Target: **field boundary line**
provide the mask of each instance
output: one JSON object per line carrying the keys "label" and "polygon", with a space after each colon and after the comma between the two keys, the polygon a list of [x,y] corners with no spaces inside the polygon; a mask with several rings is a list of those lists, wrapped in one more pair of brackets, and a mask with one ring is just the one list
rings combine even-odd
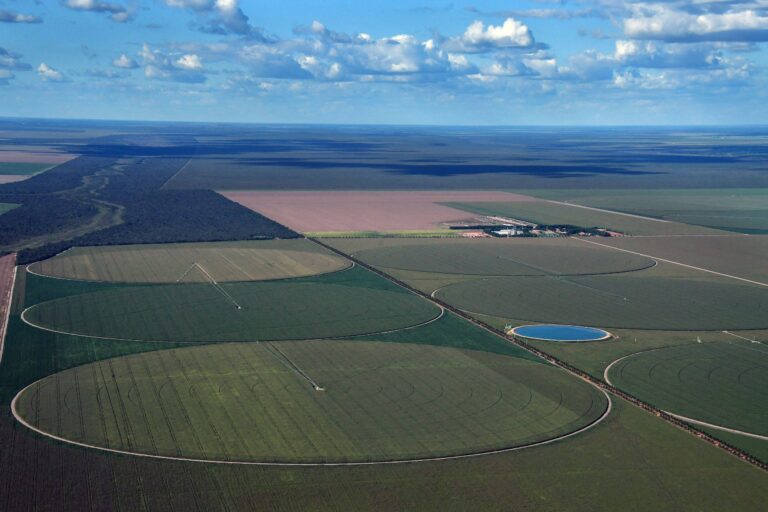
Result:
{"label": "field boundary line", "polygon": [[[367,336],[374,336],[419,328],[439,320],[445,315],[445,308],[437,304],[432,303],[439,308],[440,312],[435,317],[416,324],[382,331],[356,333],[344,335],[322,337],[275,339],[251,339],[224,341],[207,340],[201,341],[148,340],[144,339],[124,338],[108,336],[101,336],[82,333],[71,332],[55,329],[34,323],[26,318],[26,313],[30,310],[41,305],[60,299],[51,300],[30,306],[23,310],[20,317],[23,322],[31,327],[56,334],[110,341],[120,341],[150,343],[172,343],[190,345],[221,344],[234,343],[257,343],[291,341],[308,341],[339,340]],[[347,267],[346,271],[353,267]]]}
{"label": "field boundary line", "polygon": [[[93,283],[112,284],[118,284],[136,286],[172,284],[178,283],[178,281],[145,281],[141,282],[133,281],[103,280],[81,279],[44,274],[31,269],[30,267],[45,260],[42,260],[25,265],[25,271],[30,274],[44,278],[67,281]],[[312,274],[264,279],[241,280],[229,281],[222,281],[226,283],[272,282],[323,276],[342,272],[353,269],[355,266],[354,262],[350,262],[351,264],[342,268]],[[73,248],[70,248],[56,255],[57,256],[63,254]],[[203,243],[211,243],[209,242],[200,242]]]}
{"label": "field boundary line", "polygon": [[768,464],[751,455],[743,450],[718,439],[688,423],[675,417],[656,407],[620,389],[615,386],[537,348],[521,338],[507,334],[464,312],[407,284],[388,274],[314,238],[309,239],[342,256],[346,257],[373,272],[424,298],[442,306],[475,325],[504,339],[520,348],[581,379],[588,382],[605,393],[609,392],[625,400],[631,404],[704,441],[729,453],[735,457],[764,471],[768,471]]}
{"label": "field boundary line", "polygon": [[183,457],[143,453],[99,446],[72,440],[41,430],[28,422],[18,413],[18,401],[22,394],[29,388],[37,384],[38,380],[20,390],[15,396],[11,403],[11,411],[14,417],[20,424],[41,436],[66,444],[115,454],[154,459],[223,465],[253,466],[302,467],[332,467],[355,466],[396,465],[457,460],[502,454],[552,444],[588,431],[603,422],[611,413],[613,404],[610,395],[604,390],[599,388],[607,400],[606,408],[600,416],[588,424],[578,429],[556,437],[523,445],[471,453],[433,457],[392,460],[372,461],[328,462],[302,462],[232,461]]}
{"label": "field boundary line", "polygon": [[[706,427],[731,433],[761,440],[768,441],[768,436],[743,431],[720,425],[710,423],[685,416],[669,411],[664,410],[663,412],[668,415],[691,424]],[[679,346],[685,346],[686,344],[681,345],[673,345],[644,350],[623,356],[611,362],[605,369],[603,373],[603,379],[609,384],[614,386],[609,377],[610,370],[613,366],[626,359],[634,356],[647,353]]]}
{"label": "field boundary line", "polygon": [[18,268],[15,264],[15,254],[14,257],[14,265],[7,293],[5,297],[0,300],[5,299],[5,311],[1,320],[0,318],[0,364],[2,363],[3,353],[4,355],[5,342],[13,299],[13,294]]}
{"label": "field boundary line", "polygon": [[577,237],[570,237],[579,241],[619,251],[646,257],[672,264],[678,265],[683,267],[708,273],[749,283],[765,287],[768,287],[768,283],[752,280],[745,278],[715,271],[700,267],[695,266],[680,262],[629,250],[592,241]]}
{"label": "field boundary line", "polygon": [[171,177],[166,180],[160,188],[159,190],[165,190],[167,185],[179,174],[192,162],[193,158],[188,158],[187,160],[181,168],[174,173]]}
{"label": "field boundary line", "polygon": [[593,207],[572,203],[553,200],[545,200],[545,201],[550,203],[586,209],[606,213],[630,217],[651,221],[665,223],[671,223],[668,220],[649,217],[637,214],[634,214],[617,211]]}

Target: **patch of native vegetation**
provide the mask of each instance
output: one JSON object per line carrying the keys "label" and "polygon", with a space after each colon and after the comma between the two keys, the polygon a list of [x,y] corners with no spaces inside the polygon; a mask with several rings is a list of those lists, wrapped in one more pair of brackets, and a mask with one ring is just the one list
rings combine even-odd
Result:
{"label": "patch of native vegetation", "polygon": [[47,258],[73,246],[264,239],[299,237],[296,233],[209,190],[165,191],[161,186],[187,162],[185,158],[126,158],[118,156],[85,156],[77,158],[24,181],[0,186],[0,201],[22,204],[17,208],[0,218],[0,248],[19,251],[19,263],[27,263]]}

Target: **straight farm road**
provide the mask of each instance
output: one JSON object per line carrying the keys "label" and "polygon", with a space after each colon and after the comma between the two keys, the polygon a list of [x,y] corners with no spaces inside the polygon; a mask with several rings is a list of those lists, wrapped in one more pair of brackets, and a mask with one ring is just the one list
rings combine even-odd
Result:
{"label": "straight farm road", "polygon": [[4,350],[4,346],[13,295],[13,291],[16,275],[16,256],[15,253],[0,257],[0,362],[1,364]]}
{"label": "straight farm road", "polygon": [[695,266],[685,263],[668,259],[662,258],[648,254],[643,253],[596,242],[577,237],[570,237],[581,242],[595,245],[631,254],[645,257],[671,264],[711,274],[744,282],[764,287],[768,287],[768,283],[749,279],[729,274],[719,272],[705,268]]}

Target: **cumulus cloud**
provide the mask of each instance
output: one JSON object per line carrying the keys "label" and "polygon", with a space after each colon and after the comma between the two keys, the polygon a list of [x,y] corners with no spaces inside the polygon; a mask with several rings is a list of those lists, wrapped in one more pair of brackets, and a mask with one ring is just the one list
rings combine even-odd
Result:
{"label": "cumulus cloud", "polygon": [[207,79],[202,61],[198,55],[194,54],[182,54],[166,53],[160,50],[151,48],[145,43],[140,53],[143,63],[145,76],[150,79],[186,83],[204,83]]}
{"label": "cumulus cloud", "polygon": [[42,22],[42,18],[37,16],[24,14],[12,11],[4,10],[0,9],[0,22],[11,23],[20,23],[33,24]]}
{"label": "cumulus cloud", "polygon": [[200,71],[204,68],[201,60],[199,56],[195,54],[187,54],[182,56],[175,61],[175,66],[181,69],[192,71]]}
{"label": "cumulus cloud", "polygon": [[112,20],[121,23],[130,21],[132,17],[132,13],[124,6],[120,4],[96,0],[65,0],[64,5],[73,10],[88,12],[104,13],[109,15]]}
{"label": "cumulus cloud", "polygon": [[238,5],[238,0],[165,0],[166,5],[172,7],[192,10],[202,17],[201,23],[196,24],[196,28],[203,32],[223,35],[230,34],[253,36],[260,36],[260,32],[249,23],[249,19]]}
{"label": "cumulus cloud", "polygon": [[445,45],[448,50],[456,52],[477,53],[507,48],[527,48],[533,46],[535,42],[532,32],[527,25],[511,17],[506,19],[502,25],[495,26],[490,24],[486,26],[482,21],[475,21],[471,23],[460,37],[448,39]]}
{"label": "cumulus cloud", "polygon": [[117,58],[112,61],[112,66],[123,69],[135,69],[139,67],[138,63],[133,59],[127,55],[123,53]]}
{"label": "cumulus cloud", "polygon": [[43,81],[50,82],[65,82],[66,78],[61,72],[49,66],[45,63],[41,63],[37,68],[37,72],[40,77]]}
{"label": "cumulus cloud", "polygon": [[[742,5],[725,3],[726,12],[713,9],[723,7],[722,3],[712,3],[713,11],[688,13],[684,5],[640,4],[633,6],[631,15],[623,20],[624,35],[634,39],[652,39],[675,42],[720,41],[768,41],[768,14],[765,9],[746,8]],[[705,7],[700,7],[696,10],[701,10]]]}

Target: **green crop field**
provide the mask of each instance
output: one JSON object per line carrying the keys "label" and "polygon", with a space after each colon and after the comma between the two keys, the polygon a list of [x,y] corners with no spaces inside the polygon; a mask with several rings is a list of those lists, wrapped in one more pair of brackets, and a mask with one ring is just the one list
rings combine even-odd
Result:
{"label": "green crop field", "polygon": [[617,213],[599,211],[580,207],[550,202],[543,201],[510,202],[444,203],[448,206],[481,215],[503,216],[540,224],[567,224],[585,227],[602,227],[633,235],[714,234],[723,233],[717,230],[673,222],[639,218]]}
{"label": "green crop field", "polygon": [[721,279],[657,276],[650,273],[644,276],[524,277],[464,281],[443,287],[436,292],[437,297],[468,311],[506,318],[535,322],[586,325],[594,327],[681,330],[758,329],[768,327],[768,292],[762,287]]}
{"label": "green crop field", "polygon": [[219,282],[265,280],[306,276],[331,272],[349,267],[350,263],[315,244],[303,239],[209,243],[144,245],[74,248],[50,259],[30,265],[30,271],[49,276],[85,280],[144,283],[183,282],[209,282],[211,278]]}
{"label": "green crop field", "polygon": [[695,419],[761,435],[768,435],[768,346],[736,340],[732,343],[698,343],[647,351],[623,359],[612,367],[608,376],[616,385],[666,410]]}
{"label": "green crop field", "polygon": [[768,234],[768,189],[762,188],[752,189],[671,189],[585,190],[535,190],[527,192],[534,196],[588,206],[613,210],[659,218],[681,223],[692,224],[730,231],[754,234]]}
{"label": "green crop field", "polygon": [[687,237],[624,237],[599,240],[599,243],[606,245],[683,263],[743,278],[768,282],[768,265],[766,265],[766,254],[768,254],[768,236],[758,235],[745,236],[730,234],[723,236]]}
{"label": "green crop field", "polygon": [[[608,405],[601,392],[553,367],[486,353],[408,344],[324,341],[245,344],[222,344],[165,351],[114,359],[69,370],[38,382],[21,395],[18,405],[19,414],[39,429],[67,439],[108,448],[169,456],[242,461],[356,461],[421,458],[482,451],[525,444],[566,434],[597,420]],[[318,392],[309,379],[325,389]]]}
{"label": "green crop field", "polygon": [[345,272],[285,281],[223,283],[219,285],[198,283],[115,287],[100,291],[67,296],[38,304],[26,310],[23,317],[35,326],[68,333],[109,338],[151,341],[241,341],[320,338],[372,333],[407,327],[426,322],[441,315],[438,307],[361,268],[355,268]]}
{"label": "green crop field", "polygon": [[378,244],[350,243],[355,241],[333,241],[337,247],[352,247],[352,253],[369,264],[383,268],[454,275],[505,276],[525,276],[603,274],[635,271],[651,267],[655,262],[648,258],[589,245],[567,238],[511,238],[507,239],[483,239],[477,240],[457,239],[407,240],[397,243],[380,240]]}
{"label": "green crop field", "polygon": [[[592,429],[562,442],[506,454],[447,462],[344,468],[275,468],[224,466],[153,460],[107,454],[49,441],[16,424],[9,414],[0,417],[0,467],[21,485],[0,486],[0,510],[67,508],[72,509],[175,509],[204,510],[249,509],[255,502],[268,509],[295,508],[297,503],[312,503],[317,510],[379,509],[459,510],[498,508],[499,503],[513,503],[522,508],[579,511],[612,511],[636,502],[656,510],[760,510],[768,497],[764,473],[621,401],[615,401],[611,415]],[[18,391],[35,380],[78,365],[132,352],[170,348],[173,344],[120,342],[56,334],[24,325],[14,313],[0,370],[1,402],[9,411],[9,401]],[[370,337],[364,339],[408,343],[419,349],[423,343],[518,355],[519,350],[449,314],[439,320],[419,328]],[[39,301],[124,288],[117,284],[64,281],[19,273],[17,299],[27,294],[27,307]],[[294,282],[337,279],[348,276],[357,269],[320,278],[298,279]],[[571,348],[583,351],[590,347],[558,344],[557,348]],[[17,303],[12,310],[18,314],[22,305]],[[369,282],[370,286],[385,287],[382,283]]]}
{"label": "green crop field", "polygon": [[32,163],[0,162],[0,175],[29,175],[41,172],[53,166],[53,164],[37,163]]}

